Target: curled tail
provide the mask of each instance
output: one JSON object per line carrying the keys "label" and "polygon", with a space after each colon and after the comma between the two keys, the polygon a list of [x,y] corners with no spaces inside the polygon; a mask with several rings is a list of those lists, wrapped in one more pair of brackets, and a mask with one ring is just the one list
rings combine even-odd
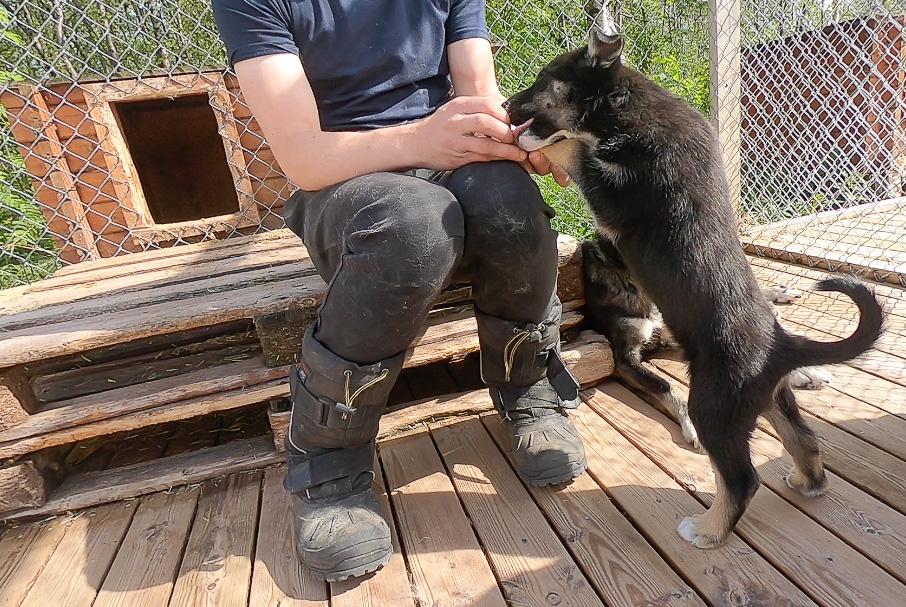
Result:
{"label": "curled tail", "polygon": [[796,335],[785,333],[784,363],[792,365],[788,371],[802,367],[841,363],[848,361],[860,355],[873,346],[882,333],[884,321],[884,311],[870,288],[855,278],[843,277],[820,281],[815,288],[819,291],[831,291],[843,293],[853,300],[859,310],[860,316],[857,328],[850,336],[838,341],[828,342],[817,341]]}

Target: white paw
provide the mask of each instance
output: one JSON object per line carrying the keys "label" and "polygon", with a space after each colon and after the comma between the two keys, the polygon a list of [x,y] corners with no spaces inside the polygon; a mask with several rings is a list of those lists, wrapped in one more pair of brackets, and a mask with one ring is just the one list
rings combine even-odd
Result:
{"label": "white paw", "polygon": [[800,299],[803,295],[802,291],[791,287],[779,286],[767,290],[766,293],[768,297],[773,303],[782,304],[788,304]]}
{"label": "white paw", "polygon": [[713,548],[720,545],[721,539],[711,534],[705,534],[698,531],[702,516],[697,515],[684,518],[677,527],[678,534],[686,541],[698,548],[704,549]]}
{"label": "white paw", "polygon": [[829,385],[833,382],[833,377],[831,373],[822,367],[813,366],[811,367],[802,367],[791,372],[789,376],[791,386],[795,388],[813,390],[817,390]]}
{"label": "white paw", "polygon": [[691,421],[688,417],[684,417],[681,421],[682,434],[685,441],[696,449],[700,449],[701,448],[699,439],[696,431]]}

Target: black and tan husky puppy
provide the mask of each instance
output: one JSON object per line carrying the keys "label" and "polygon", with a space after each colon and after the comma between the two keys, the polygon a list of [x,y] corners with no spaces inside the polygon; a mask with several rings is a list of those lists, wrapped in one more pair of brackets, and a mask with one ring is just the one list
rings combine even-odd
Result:
{"label": "black and tan husky puppy", "polygon": [[[614,243],[604,236],[600,235],[582,243],[582,264],[585,299],[584,314],[591,328],[607,337],[613,353],[615,376],[639,392],[646,401],[672,416],[681,426],[684,439],[695,447],[699,446],[697,435],[688,413],[687,403],[673,391],[669,382],[643,365],[644,361],[660,358],[685,361],[685,354],[664,324],[662,316],[652,300],[640,290],[633,280]],[[787,377],[792,388],[817,390],[832,382],[832,375],[822,367],[805,367],[794,371]],[[794,288],[781,285],[764,289],[764,295],[774,304],[790,304],[801,298],[803,293]]]}
{"label": "black and tan husky puppy", "polygon": [[601,10],[585,47],[563,54],[544,67],[531,87],[511,97],[506,104],[519,145],[528,150],[544,149],[547,156],[565,168],[584,195],[595,218],[598,230],[612,241],[638,287],[655,303],[667,327],[687,356],[690,374],[689,414],[702,445],[711,459],[718,491],[707,513],[683,519],[677,528],[681,536],[699,548],[720,545],[742,515],[760,483],[750,458],[749,437],[760,414],[772,423],[796,465],[787,483],[805,496],[823,493],[827,483],[816,437],[801,416],[786,376],[799,367],[846,362],[868,350],[882,333],[883,311],[869,288],[852,278],[837,278],[817,283],[818,290],[843,292],[855,301],[860,313],[858,328],[850,337],[834,342],[818,342],[787,333],[777,320],[740,247],[718,141],[708,121],[698,111],[636,71],[621,63],[623,41],[606,10]]}

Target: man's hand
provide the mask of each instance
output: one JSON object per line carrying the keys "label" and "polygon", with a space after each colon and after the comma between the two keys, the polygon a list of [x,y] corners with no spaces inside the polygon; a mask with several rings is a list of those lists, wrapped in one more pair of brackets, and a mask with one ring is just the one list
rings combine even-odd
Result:
{"label": "man's hand", "polygon": [[570,179],[567,173],[559,166],[551,162],[542,151],[533,151],[528,154],[528,158],[520,164],[530,173],[535,173],[539,175],[545,175],[550,174],[556,182],[562,187],[566,187],[570,184]]}
{"label": "man's hand", "polygon": [[413,124],[415,143],[421,159],[420,165],[440,170],[456,169],[468,163],[495,160],[527,161],[529,154],[515,145],[507,114],[498,101],[491,97],[456,97],[442,106],[431,116]]}

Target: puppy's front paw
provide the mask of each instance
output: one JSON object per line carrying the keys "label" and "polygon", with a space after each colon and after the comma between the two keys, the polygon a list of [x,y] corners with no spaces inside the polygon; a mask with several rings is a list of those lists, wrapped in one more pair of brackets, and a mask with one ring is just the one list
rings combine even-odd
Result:
{"label": "puppy's front paw", "polygon": [[708,533],[703,530],[704,515],[695,515],[683,519],[678,526],[677,530],[679,535],[685,540],[697,548],[706,549],[714,548],[722,544],[723,538],[712,533]]}
{"label": "puppy's front paw", "polygon": [[781,286],[766,290],[768,297],[774,304],[789,304],[801,298],[803,295],[802,291],[791,287]]}
{"label": "puppy's front paw", "polygon": [[791,386],[795,388],[813,390],[817,390],[831,384],[833,380],[832,373],[821,367],[805,367],[797,369],[790,373],[789,377]]}

